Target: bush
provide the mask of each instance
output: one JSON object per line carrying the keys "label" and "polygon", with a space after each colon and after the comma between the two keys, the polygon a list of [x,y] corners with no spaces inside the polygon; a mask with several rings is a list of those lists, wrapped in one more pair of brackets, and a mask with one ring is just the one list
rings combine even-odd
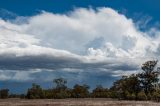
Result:
{"label": "bush", "polygon": [[1,89],[0,92],[0,98],[4,99],[7,98],[8,98],[9,90],[10,89]]}
{"label": "bush", "polygon": [[148,93],[147,96],[147,100],[151,100],[152,96],[151,93]]}
{"label": "bush", "polygon": [[135,100],[136,98],[136,96],[133,92],[132,94],[128,92],[126,92],[126,99],[131,100]]}
{"label": "bush", "polygon": [[154,92],[153,91],[152,100],[154,100],[158,102],[160,101],[160,91],[159,90]]}
{"label": "bush", "polygon": [[32,83],[32,88],[28,89],[27,96],[28,99],[41,99],[45,97],[45,94],[43,90],[40,86],[41,85],[33,84]]}
{"label": "bush", "polygon": [[92,92],[92,97],[97,98],[105,98],[109,97],[108,90],[109,89],[104,88],[100,85],[96,87]]}
{"label": "bush", "polygon": [[147,97],[144,91],[142,91],[138,93],[137,98],[139,100],[147,100]]}
{"label": "bush", "polygon": [[118,98],[117,93],[117,92],[110,90],[108,92],[108,97],[111,98]]}
{"label": "bush", "polygon": [[88,90],[89,88],[89,86],[84,84],[85,85],[80,85],[76,84],[73,89],[72,92],[72,97],[77,98],[86,98],[90,96],[89,94],[90,94]]}

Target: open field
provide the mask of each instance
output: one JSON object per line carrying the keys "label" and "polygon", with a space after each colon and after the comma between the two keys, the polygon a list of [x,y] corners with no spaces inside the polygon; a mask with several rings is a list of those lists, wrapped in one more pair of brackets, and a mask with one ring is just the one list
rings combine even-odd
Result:
{"label": "open field", "polygon": [[149,101],[120,101],[116,100],[102,99],[39,99],[33,100],[17,99],[0,99],[0,106],[160,106],[160,103],[153,102]]}

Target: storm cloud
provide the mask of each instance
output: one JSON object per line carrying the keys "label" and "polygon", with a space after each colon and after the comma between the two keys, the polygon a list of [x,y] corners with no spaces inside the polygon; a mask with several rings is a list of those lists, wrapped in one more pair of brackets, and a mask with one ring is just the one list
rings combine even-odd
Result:
{"label": "storm cloud", "polygon": [[44,80],[44,77],[51,80],[56,76],[56,74],[60,76],[64,74],[66,77],[71,78],[72,74],[70,73],[75,73],[79,76],[79,80],[84,79],[88,72],[88,76],[96,76],[98,72],[102,78],[104,75],[100,73],[105,73],[106,77],[115,77],[123,75],[127,75],[139,71],[141,65],[144,61],[152,59],[157,59],[160,51],[159,47],[160,43],[159,44],[160,36],[159,38],[160,31],[154,27],[149,30],[145,32],[140,31],[137,25],[132,19],[128,19],[125,15],[118,13],[117,11],[110,8],[102,7],[104,8],[98,8],[95,10],[91,9],[79,8],[64,14],[56,14],[44,11],[34,16],[27,17],[23,17],[17,16],[17,18],[13,20],[6,20],[0,19],[0,64],[1,76],[0,80],[19,80],[23,79],[23,81],[40,79]]}

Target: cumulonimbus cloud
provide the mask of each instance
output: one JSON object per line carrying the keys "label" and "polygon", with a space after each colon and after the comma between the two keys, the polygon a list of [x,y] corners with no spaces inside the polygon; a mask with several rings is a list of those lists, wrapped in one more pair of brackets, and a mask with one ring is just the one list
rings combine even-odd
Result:
{"label": "cumulonimbus cloud", "polygon": [[[78,70],[88,71],[94,73],[95,70],[98,71],[111,73],[111,75],[122,75],[117,72],[134,72],[139,69],[139,65],[147,59],[159,58],[158,55],[160,53],[159,32],[155,27],[146,32],[143,32],[138,29],[132,19],[129,19],[122,14],[120,14],[116,11],[110,8],[104,8],[97,8],[96,10],[90,9],[79,8],[66,14],[56,14],[43,11],[43,12],[37,15],[28,17],[25,18],[24,22],[22,18],[17,17],[17,19],[10,21],[5,21],[0,18],[0,70],[14,70],[25,71],[37,69],[44,70],[65,70],[69,71]],[[7,79],[4,75],[3,78]],[[154,36],[152,35],[154,32]],[[27,79],[31,77],[27,77]]]}

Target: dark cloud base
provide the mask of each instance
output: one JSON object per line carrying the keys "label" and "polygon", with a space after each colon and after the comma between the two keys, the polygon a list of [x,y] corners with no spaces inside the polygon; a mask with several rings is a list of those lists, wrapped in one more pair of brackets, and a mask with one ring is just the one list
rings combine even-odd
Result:
{"label": "dark cloud base", "polygon": [[85,62],[80,59],[73,57],[62,56],[56,57],[47,55],[31,56],[25,56],[17,57],[15,56],[11,57],[10,54],[5,56],[0,56],[0,69],[3,70],[19,70],[26,71],[32,69],[49,69],[54,70],[66,68],[80,69],[84,70],[89,69],[97,69],[102,68],[100,69],[116,70],[114,71],[119,70],[127,71],[130,70],[137,70],[139,67],[134,64],[130,64],[128,63],[124,60],[125,62],[120,61],[116,61],[116,59],[111,60],[113,61],[109,61],[95,62],[89,61],[91,62]]}

